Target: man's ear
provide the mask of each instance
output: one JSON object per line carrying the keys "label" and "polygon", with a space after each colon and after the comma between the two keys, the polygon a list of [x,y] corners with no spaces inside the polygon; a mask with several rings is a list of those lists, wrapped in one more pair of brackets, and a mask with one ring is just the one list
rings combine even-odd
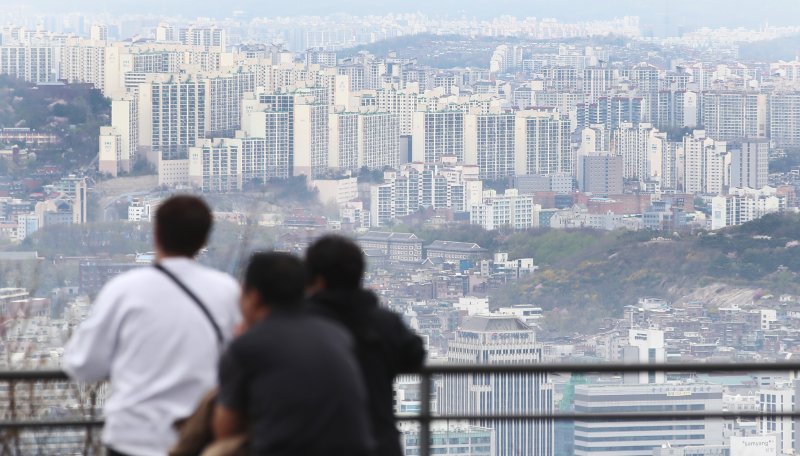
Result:
{"label": "man's ear", "polygon": [[326,282],[323,276],[320,275],[313,277],[306,289],[308,295],[312,295],[321,291],[326,290],[327,286]]}

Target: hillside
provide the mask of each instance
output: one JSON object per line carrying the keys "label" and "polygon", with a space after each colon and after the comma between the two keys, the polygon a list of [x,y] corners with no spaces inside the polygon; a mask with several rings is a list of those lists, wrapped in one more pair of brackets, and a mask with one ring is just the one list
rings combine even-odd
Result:
{"label": "hillside", "polygon": [[746,60],[750,60],[771,62],[779,60],[794,60],[800,53],[800,34],[793,36],[783,37],[770,40],[747,43],[740,44],[739,57]]}
{"label": "hillside", "polygon": [[53,133],[58,139],[58,143],[44,146],[37,150],[37,166],[48,164],[69,168],[86,165],[97,156],[99,127],[110,122],[110,101],[102,96],[101,92],[87,85],[75,84],[37,86],[8,76],[0,76],[0,127],[26,127],[45,133]]}
{"label": "hillside", "polygon": [[458,35],[445,35],[419,34],[388,39],[365,45],[353,47],[339,52],[339,57],[348,57],[357,55],[360,51],[367,51],[378,56],[386,56],[391,51],[396,52],[399,58],[415,58],[420,65],[443,69],[459,67],[487,67],[495,48],[505,41],[495,38],[484,37],[474,38]]}
{"label": "hillside", "polygon": [[771,293],[800,293],[800,245],[800,216],[769,216],[742,226],[716,233],[702,233],[663,240],[650,239],[649,233],[614,233],[550,232],[528,239],[513,235],[506,244],[515,255],[531,255],[543,268],[534,279],[510,286],[494,296],[494,305],[530,302],[552,311],[547,328],[557,332],[569,331],[573,328],[600,327],[605,316],[621,317],[624,306],[635,304],[640,297],[652,296],[676,301],[704,287],[712,287],[722,293],[732,288],[763,289]]}
{"label": "hillside", "polygon": [[737,288],[763,290],[773,293],[800,294],[800,215],[772,215],[741,226],[713,233],[704,232],[672,236],[662,233],[640,232],[603,232],[591,230],[537,230],[519,233],[481,232],[473,227],[442,232],[430,231],[417,232],[424,239],[473,240],[492,250],[509,252],[513,258],[532,257],[540,269],[532,279],[510,285],[494,294],[491,301],[493,306],[521,303],[535,303],[550,312],[546,328],[558,333],[569,332],[574,328],[596,328],[602,326],[604,317],[621,317],[625,305],[636,304],[639,297],[659,297],[676,301],[702,288],[726,293]]}

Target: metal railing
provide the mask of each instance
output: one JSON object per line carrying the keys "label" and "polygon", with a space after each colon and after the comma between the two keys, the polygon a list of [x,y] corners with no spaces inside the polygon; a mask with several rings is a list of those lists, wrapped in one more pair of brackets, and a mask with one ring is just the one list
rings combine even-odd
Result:
{"label": "metal railing", "polygon": [[[434,414],[431,405],[433,381],[436,377],[463,375],[498,374],[601,374],[654,373],[684,374],[691,373],[782,372],[800,372],[800,362],[787,362],[765,363],[748,362],[744,363],[693,363],[629,364],[610,363],[596,364],[551,364],[429,365],[416,372],[409,372],[420,376],[420,414],[397,417],[399,421],[419,422],[420,426],[419,439],[420,456],[430,456],[432,443],[431,423],[435,421],[456,421],[481,422],[525,421],[530,422],[551,421],[599,421],[689,419],[736,419],[753,420],[761,418],[800,417],[800,411],[733,411],[715,410],[664,412],[655,413],[645,412],[595,413],[565,412],[518,414]],[[103,450],[98,438],[98,430],[104,423],[97,413],[98,389],[85,390],[86,397],[80,398],[84,406],[79,408],[81,418],[54,419],[46,417],[37,417],[35,413],[20,413],[21,399],[17,390],[20,385],[43,384],[50,382],[69,382],[73,387],[78,388],[62,371],[35,370],[31,371],[10,371],[0,372],[0,385],[8,385],[7,406],[0,419],[0,455],[43,454],[22,451],[25,431],[82,429],[85,435],[80,451],[84,455],[102,454]],[[33,388],[28,388],[27,400],[32,400]]]}
{"label": "metal railing", "polygon": [[0,456],[68,454],[100,455],[103,450],[99,438],[99,429],[103,424],[100,414],[100,399],[105,388],[104,384],[81,385],[73,382],[61,371],[34,370],[30,371],[0,371]]}

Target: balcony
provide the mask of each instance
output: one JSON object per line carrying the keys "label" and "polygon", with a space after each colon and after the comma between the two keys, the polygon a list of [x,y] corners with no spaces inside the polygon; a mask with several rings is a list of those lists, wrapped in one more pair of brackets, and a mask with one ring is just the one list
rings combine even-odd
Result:
{"label": "balcony", "polygon": [[[555,364],[431,365],[418,372],[409,373],[418,391],[407,395],[406,400],[417,403],[397,416],[398,422],[415,424],[404,428],[403,438],[406,454],[426,456],[437,454],[490,455],[512,454],[509,448],[498,449],[498,432],[525,429],[525,436],[513,453],[522,456],[557,456],[570,454],[681,454],[661,450],[700,444],[707,440],[720,441],[719,452],[702,454],[732,454],[721,434],[740,424],[773,426],[777,422],[794,423],[800,413],[792,404],[786,409],[763,399],[752,407],[730,408],[708,408],[705,404],[721,404],[721,386],[708,382],[670,382],[668,378],[684,378],[701,374],[712,376],[735,373],[800,373],[800,362],[775,363],[610,364]],[[73,383],[61,371],[0,371],[0,456],[68,454],[99,455],[104,453],[100,438],[105,385],[80,385]],[[558,408],[552,399],[554,375],[584,380],[590,376],[607,379],[591,386],[602,386],[609,390],[635,388],[652,396],[637,398],[629,395],[617,402],[606,401],[597,407],[581,405],[591,387],[575,388],[570,401],[563,397]],[[490,407],[482,407],[468,401],[467,396],[475,395],[487,399],[493,390],[501,397],[516,398]],[[668,379],[661,383],[627,384],[618,380],[634,374],[634,380],[660,378]],[[536,390],[511,391],[525,385],[531,377],[539,380]],[[719,401],[699,399],[713,395],[720,391]],[[571,442],[572,450],[565,450],[564,437]],[[459,380],[470,387],[458,391]],[[533,397],[547,398],[544,403],[535,403]],[[777,436],[774,443],[780,446],[782,437]],[[461,407],[453,406],[453,400],[462,403]],[[568,382],[583,385],[588,382]]]}

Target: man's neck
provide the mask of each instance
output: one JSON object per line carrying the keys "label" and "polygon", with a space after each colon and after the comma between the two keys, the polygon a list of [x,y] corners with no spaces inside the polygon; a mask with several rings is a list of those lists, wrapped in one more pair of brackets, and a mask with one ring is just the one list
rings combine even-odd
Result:
{"label": "man's neck", "polygon": [[167,252],[159,251],[158,252],[157,250],[155,260],[156,258],[156,262],[161,262],[165,260],[172,259],[179,259],[177,258],[187,259],[191,260],[192,258],[188,257],[188,256],[176,254],[172,254]]}

